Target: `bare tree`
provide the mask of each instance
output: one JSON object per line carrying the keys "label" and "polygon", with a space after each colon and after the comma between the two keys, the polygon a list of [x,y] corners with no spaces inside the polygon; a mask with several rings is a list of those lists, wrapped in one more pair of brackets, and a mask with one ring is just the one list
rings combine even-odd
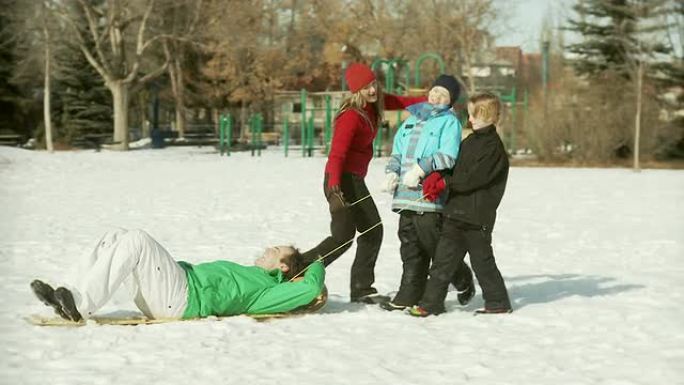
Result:
{"label": "bare tree", "polygon": [[[210,22],[203,30],[207,37],[203,44],[202,51],[205,57],[205,62],[201,69],[203,77],[202,87],[209,96],[210,102],[213,106],[215,119],[219,108],[225,107],[229,103],[237,103],[240,107],[240,136],[244,137],[247,126],[246,122],[249,105],[263,100],[267,90],[272,84],[269,80],[279,76],[278,71],[274,68],[286,66],[285,48],[276,49],[258,43],[263,41],[266,34],[264,28],[264,20],[269,18],[264,16],[262,2],[247,3],[236,0],[226,2],[209,4],[207,8],[211,18],[221,22]],[[274,53],[273,57],[268,55]]]}
{"label": "bare tree", "polygon": [[493,5],[493,0],[461,0],[452,5],[457,11],[454,20],[445,24],[446,28],[450,31],[453,38],[459,42],[461,57],[463,61],[463,72],[467,74],[468,87],[470,92],[475,92],[476,86],[474,73],[472,73],[473,67],[473,59],[477,58],[482,51],[491,35],[487,32],[488,26],[495,18],[495,11]]}
{"label": "bare tree", "polygon": [[59,26],[50,10],[55,4],[50,0],[46,0],[38,2],[15,2],[5,11],[12,16],[12,20],[6,28],[7,37],[14,41],[16,48],[16,54],[19,59],[10,82],[34,88],[39,85],[34,80],[36,72],[42,74],[42,98],[45,141],[46,149],[50,152],[54,151],[55,130],[53,126],[51,97],[52,91],[51,83],[52,74],[55,68],[54,58],[57,50],[55,36],[59,34]]}
{"label": "bare tree", "polygon": [[203,4],[202,0],[176,0],[171,2],[169,7],[167,16],[171,21],[169,28],[168,37],[162,40],[162,43],[168,70],[168,74],[171,81],[171,89],[174,98],[176,129],[180,138],[184,137],[186,129],[186,113],[185,92],[184,61],[187,51],[187,44],[199,44],[195,38],[196,27],[199,21]]}
{"label": "bare tree", "polygon": [[[651,18],[670,11],[668,0],[652,0],[650,1],[639,1],[624,6],[629,14],[634,15],[633,25],[629,25],[627,20],[623,21],[624,25],[620,25],[620,29],[627,31],[633,29],[638,38],[631,38],[626,34],[619,39],[625,53],[625,62],[631,78],[634,82],[635,92],[635,105],[633,159],[633,171],[640,171],[640,146],[642,115],[642,101],[644,78],[647,61],[654,61],[656,53],[664,53],[669,50],[659,41],[662,34],[667,28],[661,25],[657,19],[655,25]],[[654,42],[649,35],[654,32],[659,32],[658,39]]]}
{"label": "bare tree", "polygon": [[[119,149],[128,150],[129,132],[128,121],[129,99],[132,91],[165,72],[167,62],[144,75],[141,69],[146,51],[156,43],[167,36],[158,33],[150,34],[150,18],[155,10],[155,0],[134,1],[124,0],[111,0],[96,5],[90,0],[76,0],[83,12],[78,14],[71,12],[69,7],[64,4],[57,7],[58,13],[71,28],[79,43],[81,50],[90,64],[95,68],[112,95],[114,116],[114,141],[120,143]],[[90,34],[94,45],[89,45],[85,34]],[[132,40],[134,45],[131,53],[127,47]],[[79,19],[81,14],[85,16],[85,22]],[[142,9],[137,6],[144,3]]]}
{"label": "bare tree", "polygon": [[[396,2],[385,0],[352,2],[348,7],[350,18],[344,21],[349,25],[346,41],[355,47],[364,46],[377,49],[379,54],[386,58],[405,58],[413,61],[425,52],[435,52],[442,56],[449,72],[462,72],[469,74],[473,64],[488,47],[491,36],[488,31],[488,27],[497,15],[493,0],[441,0]],[[475,88],[475,80],[469,75],[469,88]],[[429,69],[431,75],[436,75],[438,70],[434,67]],[[333,33],[339,35],[341,28],[336,28]]]}
{"label": "bare tree", "polygon": [[49,29],[47,4],[43,3],[41,6],[41,17],[43,24],[42,28],[44,49],[44,82],[43,103],[43,107],[45,131],[45,137],[47,150],[50,152],[54,152],[53,139],[53,132],[51,112],[51,59],[52,55],[51,50],[51,35]]}

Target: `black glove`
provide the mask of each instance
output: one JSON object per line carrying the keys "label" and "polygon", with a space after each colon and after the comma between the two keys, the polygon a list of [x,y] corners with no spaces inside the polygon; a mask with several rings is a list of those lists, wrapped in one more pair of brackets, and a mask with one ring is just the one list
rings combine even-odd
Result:
{"label": "black glove", "polygon": [[329,205],[330,212],[333,213],[346,208],[348,204],[345,200],[343,194],[339,185],[331,186],[327,190],[326,195]]}

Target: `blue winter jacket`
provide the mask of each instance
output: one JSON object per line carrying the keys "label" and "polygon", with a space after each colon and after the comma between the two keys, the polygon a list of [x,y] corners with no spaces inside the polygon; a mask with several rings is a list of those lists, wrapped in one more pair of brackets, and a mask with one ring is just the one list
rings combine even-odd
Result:
{"label": "blue winter jacket", "polygon": [[395,135],[391,157],[386,168],[386,173],[393,172],[400,176],[400,182],[394,194],[392,208],[395,212],[402,209],[418,212],[442,212],[446,198],[443,193],[436,202],[430,202],[424,199],[419,199],[423,195],[421,185],[414,189],[410,189],[401,183],[405,175],[417,162],[427,176],[434,171],[453,168],[459,153],[462,131],[461,124],[453,111],[445,107],[432,106],[427,103],[421,103],[409,107],[410,116],[400,127]]}

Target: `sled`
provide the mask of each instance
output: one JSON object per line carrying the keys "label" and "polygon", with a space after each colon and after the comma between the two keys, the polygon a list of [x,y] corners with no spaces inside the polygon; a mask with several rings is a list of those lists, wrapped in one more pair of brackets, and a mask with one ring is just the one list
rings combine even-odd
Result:
{"label": "sled", "polygon": [[[127,326],[160,324],[174,322],[183,322],[203,320],[214,320],[218,321],[236,316],[227,316],[187,319],[151,319],[143,316],[127,317],[118,317],[94,316],[87,320],[77,322],[64,319],[53,315],[47,316],[34,314],[25,318],[29,323],[38,326],[79,327],[94,323],[98,325],[118,325]],[[246,314],[242,315],[253,319],[258,322],[262,322],[277,319],[297,317],[316,312],[325,306],[328,296],[327,288],[324,286],[320,295],[307,305],[285,313],[251,314]]]}

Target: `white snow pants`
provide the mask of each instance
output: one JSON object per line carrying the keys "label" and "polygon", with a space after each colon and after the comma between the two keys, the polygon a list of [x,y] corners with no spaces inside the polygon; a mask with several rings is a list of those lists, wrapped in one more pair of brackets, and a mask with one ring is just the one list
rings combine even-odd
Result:
{"label": "white snow pants", "polygon": [[88,318],[104,305],[125,281],[136,305],[149,318],[181,318],[187,305],[187,280],[185,272],[162,246],[147,233],[141,230],[132,230],[118,229],[106,232],[91,255],[85,258],[80,267],[78,283],[73,293],[77,308],[84,318]]}

